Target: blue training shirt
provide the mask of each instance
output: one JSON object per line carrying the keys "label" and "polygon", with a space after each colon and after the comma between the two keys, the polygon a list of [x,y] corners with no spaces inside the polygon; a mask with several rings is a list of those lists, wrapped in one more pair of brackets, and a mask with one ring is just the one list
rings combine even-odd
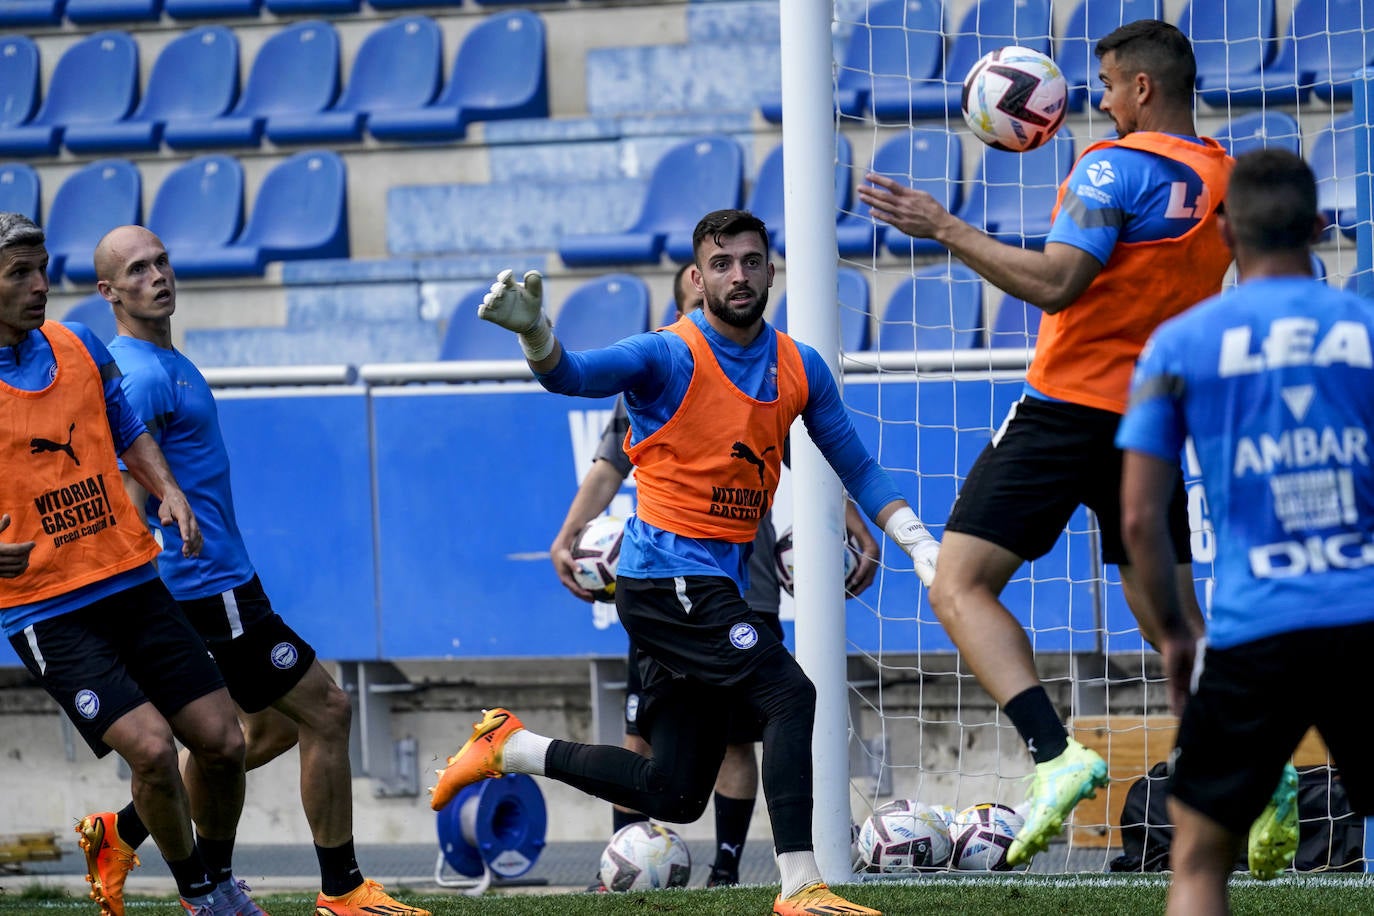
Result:
{"label": "blue training shirt", "polygon": [[[601,397],[623,392],[631,420],[632,444],[650,436],[672,417],[685,395],[693,373],[693,358],[685,341],[674,333],[654,332],[631,336],[606,348],[579,352],[567,351],[553,371],[537,377],[546,390],[560,394]],[[869,453],[857,434],[828,367],[813,347],[796,342],[808,381],[809,398],[801,416],[813,441],[841,479],[854,501],[872,518],[888,503],[903,497],[889,476]],[[748,586],[747,564],[753,545],[678,536],[632,517],[627,521],[617,575],[635,578],[666,578],[690,575],[728,576],[744,591]],[[735,386],[754,399],[767,402],[777,400],[777,334],[767,322],[756,339],[743,348],[714,331],[700,308],[688,315],[704,335],[723,371]]]}
{"label": "blue training shirt", "polygon": [[204,541],[199,557],[184,557],[178,527],[163,528],[158,521],[158,500],[150,496],[146,510],[148,524],[158,534],[164,550],[158,558],[158,570],[175,599],[190,600],[219,594],[250,581],[255,573],[237,524],[231,492],[229,457],[222,438],[213,392],[198,369],[181,352],[122,334],[108,346],[120,366],[124,395],[159,444],[200,525]]}
{"label": "blue training shirt", "polygon": [[1374,303],[1305,276],[1251,280],[1163,324],[1145,348],[1133,379],[1131,403],[1117,434],[1117,446],[1176,462],[1187,436],[1193,439],[1216,535],[1215,586],[1208,643],[1223,648],[1290,631],[1374,621],[1374,472],[1371,468],[1370,430],[1374,428]]}

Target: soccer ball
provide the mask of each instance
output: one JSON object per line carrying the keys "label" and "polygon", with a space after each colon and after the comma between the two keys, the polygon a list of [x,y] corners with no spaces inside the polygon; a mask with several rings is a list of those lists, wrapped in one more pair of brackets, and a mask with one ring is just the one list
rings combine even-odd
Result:
{"label": "soccer ball", "polygon": [[1006,871],[1012,868],[1005,858],[1016,833],[1024,824],[1024,818],[1008,806],[992,803],[983,803],[966,808],[956,814],[950,828],[953,845],[951,865],[959,870],[992,871]]}
{"label": "soccer ball", "polygon": [[[794,594],[794,552],[792,540],[792,529],[790,525],[777,539],[774,549],[774,561],[779,583],[789,596]],[[844,548],[843,573],[846,583],[860,562],[861,553],[858,543],[852,534],[847,533]]]}
{"label": "soccer ball", "polygon": [[942,867],[947,863],[951,852],[951,841],[946,822],[939,812],[920,802],[904,799],[891,802],[875,810],[862,826],[857,841],[858,855],[868,871],[890,873]]}
{"label": "soccer ball", "polygon": [[1064,122],[1067,110],[1067,86],[1062,72],[1050,58],[1040,52],[1017,46],[1008,46],[989,52],[972,67],[964,80],[962,94],[962,114],[970,129],[984,142],[995,149],[1012,152],[1025,152],[1041,146],[1051,138]]}
{"label": "soccer ball", "polygon": [[573,578],[581,586],[591,592],[597,601],[614,601],[615,580],[625,521],[620,517],[605,515],[592,519],[577,534],[571,548],[573,563]]}
{"label": "soccer ball", "polygon": [[628,825],[617,831],[603,851],[600,861],[600,880],[608,890],[617,892],[658,888],[687,886],[691,873],[691,857],[686,844],[676,832],[662,825],[642,821]]}

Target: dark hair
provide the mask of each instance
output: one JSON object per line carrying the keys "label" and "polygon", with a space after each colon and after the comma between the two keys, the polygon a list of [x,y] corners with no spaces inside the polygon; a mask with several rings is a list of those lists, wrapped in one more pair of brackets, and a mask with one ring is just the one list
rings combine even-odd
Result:
{"label": "dark hair", "polygon": [[735,209],[715,210],[704,216],[698,223],[693,232],[693,249],[694,257],[699,251],[703,241],[708,237],[719,246],[723,237],[737,235],[748,232],[755,232],[761,237],[765,255],[769,253],[769,239],[766,227],[763,221],[747,210]]}
{"label": "dark hair", "polygon": [[16,247],[40,246],[45,243],[45,233],[28,216],[15,212],[0,211],[0,252]]}
{"label": "dark hair", "polygon": [[1158,20],[1145,19],[1124,24],[1099,40],[1094,48],[1097,59],[1115,51],[1118,66],[1128,73],[1145,72],[1157,84],[1165,95],[1180,103],[1191,104],[1197,72],[1196,61],[1192,46],[1187,37],[1174,25]]}
{"label": "dark hair", "polygon": [[687,272],[693,264],[689,262],[678,268],[673,277],[673,301],[678,312],[684,314],[693,309],[688,306],[698,297],[696,291],[687,281]]}
{"label": "dark hair", "polygon": [[1269,148],[1240,155],[1230,177],[1225,204],[1225,212],[1237,245],[1253,251],[1274,252],[1301,250],[1310,245],[1319,216],[1315,175],[1301,156],[1281,149]]}

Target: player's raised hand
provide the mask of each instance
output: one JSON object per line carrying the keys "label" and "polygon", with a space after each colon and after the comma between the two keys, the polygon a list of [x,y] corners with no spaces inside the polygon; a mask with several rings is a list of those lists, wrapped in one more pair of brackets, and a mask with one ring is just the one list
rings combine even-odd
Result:
{"label": "player's raised hand", "polygon": [[869,184],[859,185],[856,191],[859,198],[870,207],[873,216],[897,228],[909,236],[919,238],[934,238],[942,221],[950,216],[948,212],[929,192],[913,188],[880,174],[870,173],[864,177]]}
{"label": "player's raised hand", "polygon": [[[32,541],[19,543],[0,541],[0,577],[7,578],[14,578],[25,572],[28,568],[30,554],[35,545]],[[0,532],[6,531],[11,523],[11,516],[3,513],[0,517]]]}
{"label": "player's raised hand", "polygon": [[478,309],[478,317],[520,334],[528,332],[544,321],[542,303],[542,275],[535,269],[524,274],[523,283],[515,282],[510,268],[500,273]]}

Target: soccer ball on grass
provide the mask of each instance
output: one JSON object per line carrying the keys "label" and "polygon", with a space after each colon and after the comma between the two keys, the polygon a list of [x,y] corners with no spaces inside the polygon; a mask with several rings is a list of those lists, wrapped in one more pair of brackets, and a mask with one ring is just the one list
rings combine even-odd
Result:
{"label": "soccer ball on grass", "polygon": [[972,67],[964,80],[962,94],[962,111],[965,122],[979,139],[995,149],[1012,152],[1026,152],[1045,144],[1063,124],[1067,110],[1067,86],[1062,72],[1050,58],[1040,52],[1017,46],[1008,46],[989,52]]}
{"label": "soccer ball on grass", "polygon": [[615,892],[686,886],[691,876],[691,857],[685,842],[672,829],[647,821],[640,821],[623,827],[611,838],[600,859],[600,878],[604,887]]}
{"label": "soccer ball on grass", "polygon": [[953,843],[951,866],[961,870],[986,871],[1006,871],[1012,868],[1006,861],[1007,852],[1016,834],[1024,824],[1024,818],[1011,808],[1001,804],[983,803],[966,808],[955,815],[950,827],[950,832]]}
{"label": "soccer ball on grass", "polygon": [[889,873],[943,867],[948,861],[951,850],[951,841],[945,818],[930,806],[914,800],[900,799],[879,807],[865,822],[860,830],[857,842],[858,855],[867,871]]}

